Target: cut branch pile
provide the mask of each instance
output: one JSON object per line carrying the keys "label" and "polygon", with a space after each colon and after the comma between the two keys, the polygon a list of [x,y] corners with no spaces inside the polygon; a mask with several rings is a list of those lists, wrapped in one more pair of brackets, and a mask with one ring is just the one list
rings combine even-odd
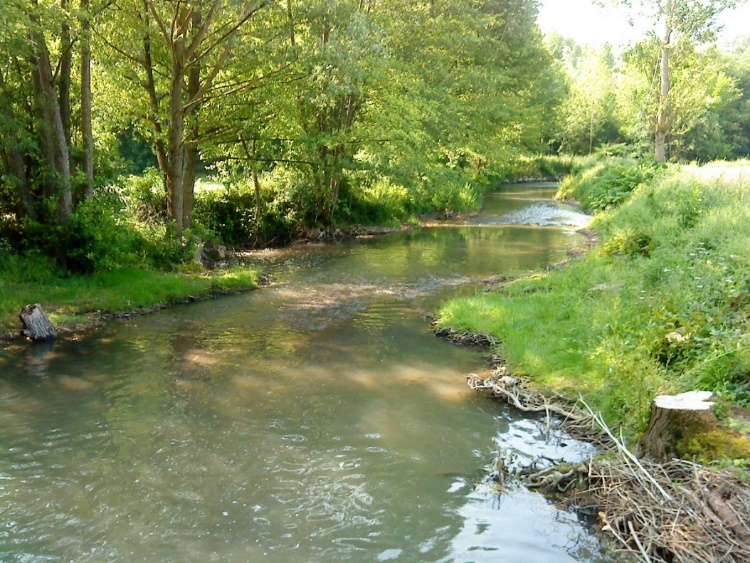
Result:
{"label": "cut branch pile", "polygon": [[538,470],[535,464],[515,471],[512,476],[546,493],[564,494],[570,505],[597,515],[602,531],[611,535],[622,550],[647,561],[666,562],[750,561],[750,488],[732,471],[711,469],[688,461],[676,459],[663,463],[637,458],[626,447],[582,400],[575,403],[563,397],[545,397],[528,385],[528,381],[510,376],[501,367],[486,379],[473,374],[468,376],[469,384],[473,389],[485,391],[525,412],[551,413],[560,417],[562,428],[576,437],[596,440],[605,454],[578,466],[553,466]]}
{"label": "cut branch pile", "polygon": [[551,393],[545,395],[531,387],[528,379],[520,378],[509,375],[505,366],[498,366],[492,373],[490,377],[484,378],[476,374],[467,375],[468,384],[473,390],[489,392],[495,397],[513,406],[520,411],[534,413],[544,413],[548,418],[553,415],[559,418],[563,429],[573,437],[577,439],[589,441],[602,445],[607,445],[608,437],[602,430],[594,416],[584,410],[575,402],[559,394]]}
{"label": "cut branch pile", "polygon": [[688,461],[675,459],[663,464],[643,460],[636,466],[623,457],[619,456],[613,459],[591,463],[586,478],[587,489],[575,492],[572,498],[577,506],[594,509],[598,514],[603,531],[611,533],[624,550],[639,553],[646,561],[714,561],[743,562],[750,561],[750,528],[747,523],[750,516],[750,489],[729,471],[715,471]]}

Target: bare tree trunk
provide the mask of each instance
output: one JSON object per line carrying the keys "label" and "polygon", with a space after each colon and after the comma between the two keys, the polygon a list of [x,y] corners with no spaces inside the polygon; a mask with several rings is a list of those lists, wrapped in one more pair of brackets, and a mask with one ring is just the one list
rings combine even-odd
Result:
{"label": "bare tree trunk", "polygon": [[69,151],[59,104],[55,92],[49,54],[45,40],[40,30],[40,23],[36,15],[30,17],[34,28],[31,34],[31,42],[35,50],[32,60],[33,84],[39,112],[42,119],[41,138],[48,167],[51,173],[48,185],[57,199],[57,219],[60,224],[66,223],[72,212],[72,195]]}
{"label": "bare tree trunk", "polygon": [[82,27],[80,52],[81,60],[81,122],[84,150],[84,168],[86,181],[85,190],[85,199],[92,199],[94,192],[94,147],[92,125],[91,75],[91,26],[89,10],[89,0],[81,0],[81,29]]}
{"label": "bare tree trunk", "polygon": [[[196,115],[200,107],[200,101],[190,105],[186,113],[186,119],[191,119],[190,133],[185,146],[185,159],[184,164],[185,170],[183,182],[183,226],[188,229],[191,225],[195,189],[196,170],[199,162],[198,140],[200,133],[199,123]],[[187,91],[189,100],[195,100],[199,95],[201,83],[200,78],[201,67],[199,59],[194,54],[189,63]],[[192,29],[199,29],[202,24],[200,12],[196,9],[192,16]]]}
{"label": "bare tree trunk", "polygon": [[70,28],[67,17],[66,11],[68,0],[60,0],[60,5],[63,19],[61,25],[60,45],[61,49],[59,75],[57,80],[58,92],[58,102],[60,109],[61,120],[67,147],[71,147],[71,103],[70,99],[71,79],[73,51],[72,46]]}
{"label": "bare tree trunk", "polygon": [[168,202],[168,216],[175,221],[177,237],[181,237],[183,229],[184,195],[183,189],[185,152],[183,144],[184,122],[184,106],[183,102],[184,84],[184,57],[185,37],[183,35],[176,38],[172,46],[172,56],[171,79],[169,99],[168,152],[167,180]]}
{"label": "bare tree trunk", "polygon": [[32,87],[34,94],[34,105],[40,119],[38,132],[41,151],[43,156],[43,172],[42,193],[45,198],[54,198],[57,188],[54,166],[55,160],[54,145],[50,129],[52,118],[49,99],[45,94],[40,71],[38,60],[32,56],[29,61],[32,75]]}
{"label": "bare tree trunk", "polygon": [[670,20],[672,13],[672,0],[667,0],[663,15],[665,20],[665,32],[662,40],[661,51],[660,73],[661,77],[660,93],[658,99],[658,110],[656,122],[655,141],[655,160],[660,163],[666,162],[666,140],[668,129],[669,97],[670,91],[669,56],[672,28]]}

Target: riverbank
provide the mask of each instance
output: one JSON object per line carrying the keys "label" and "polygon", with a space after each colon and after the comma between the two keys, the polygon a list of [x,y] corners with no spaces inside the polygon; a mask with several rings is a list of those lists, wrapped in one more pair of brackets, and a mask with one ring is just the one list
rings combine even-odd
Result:
{"label": "riverbank", "polygon": [[47,270],[42,278],[36,278],[27,270],[13,272],[6,268],[0,283],[0,339],[7,340],[20,337],[21,324],[17,315],[22,307],[31,303],[40,303],[56,327],[63,333],[77,333],[112,318],[145,314],[159,310],[168,305],[205,299],[218,295],[250,290],[258,286],[262,273],[257,269],[238,266],[222,270],[204,271],[197,266],[198,271],[173,272],[169,273],[137,268],[128,268],[86,276],[68,276],[56,275]]}
{"label": "riverbank", "polygon": [[[743,435],[748,427],[738,414],[750,401],[750,322],[746,305],[750,304],[750,258],[746,250],[750,236],[750,166],[710,166],[699,168],[669,168],[645,178],[620,163],[615,167],[597,166],[566,183],[568,194],[587,202],[576,185],[584,184],[600,209],[591,227],[601,240],[583,259],[573,261],[565,268],[536,274],[500,285],[493,292],[447,302],[439,313],[438,325],[490,335],[501,343],[494,350],[505,358],[513,374],[530,376],[536,386],[575,397],[579,394],[614,428],[622,428],[627,439],[634,442],[646,428],[652,400],[656,395],[703,389],[717,394],[717,412],[726,424]],[[734,442],[712,435],[695,437],[679,445],[681,455],[695,456],[704,461],[727,459],[740,466],[747,464],[748,448],[733,449]],[[638,181],[629,186],[618,170]]]}
{"label": "riverbank", "polygon": [[[265,281],[260,269],[243,265],[243,261],[253,250],[239,249],[229,253],[230,268],[206,269],[194,262],[183,264],[180,271],[170,272],[134,267],[88,275],[66,275],[51,267],[48,262],[38,264],[18,258],[5,264],[0,272],[0,342],[21,338],[22,325],[17,315],[23,306],[39,302],[59,332],[64,335],[78,334],[113,319],[149,314],[173,305],[188,303],[255,289]],[[400,227],[353,225],[345,228],[304,229],[290,245],[314,242],[331,242],[343,239],[379,236],[404,232],[416,227],[409,225]]]}

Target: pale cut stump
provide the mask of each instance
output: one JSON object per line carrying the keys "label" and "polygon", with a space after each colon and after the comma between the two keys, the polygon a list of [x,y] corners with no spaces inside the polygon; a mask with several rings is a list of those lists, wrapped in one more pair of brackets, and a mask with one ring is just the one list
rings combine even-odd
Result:
{"label": "pale cut stump", "polygon": [[51,322],[43,310],[39,303],[25,306],[20,312],[19,317],[25,328],[21,331],[25,336],[34,341],[48,341],[54,339],[57,334],[55,329]]}
{"label": "pale cut stump", "polygon": [[712,408],[714,403],[709,400],[714,395],[710,392],[704,391],[693,391],[672,396],[663,395],[655,398],[652,409],[649,427],[639,442],[637,448],[637,457],[644,457],[659,461],[668,461],[676,456],[676,445],[683,437],[707,431],[718,426],[719,422]]}

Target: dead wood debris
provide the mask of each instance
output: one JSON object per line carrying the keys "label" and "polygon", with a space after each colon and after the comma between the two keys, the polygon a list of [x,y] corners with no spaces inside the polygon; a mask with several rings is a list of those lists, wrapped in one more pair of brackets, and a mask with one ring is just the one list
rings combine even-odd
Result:
{"label": "dead wood debris", "polygon": [[562,427],[574,437],[597,441],[603,455],[577,466],[552,466],[539,470],[534,466],[518,469],[502,478],[514,477],[546,493],[562,494],[570,505],[588,513],[597,515],[600,529],[611,536],[622,550],[644,561],[663,562],[750,562],[750,488],[733,471],[708,468],[690,461],[674,459],[665,463],[636,458],[625,446],[583,402],[574,403],[564,397],[546,397],[529,386],[527,381],[508,375],[505,369],[499,368],[487,379],[471,373],[468,378],[471,388],[485,391],[525,412],[548,412],[560,417]]}
{"label": "dead wood debris", "polygon": [[476,333],[465,331],[458,331],[449,327],[442,327],[434,330],[435,337],[436,336],[458,345],[469,346],[485,349],[490,349],[494,347],[499,343],[498,339],[488,335],[480,333]]}

